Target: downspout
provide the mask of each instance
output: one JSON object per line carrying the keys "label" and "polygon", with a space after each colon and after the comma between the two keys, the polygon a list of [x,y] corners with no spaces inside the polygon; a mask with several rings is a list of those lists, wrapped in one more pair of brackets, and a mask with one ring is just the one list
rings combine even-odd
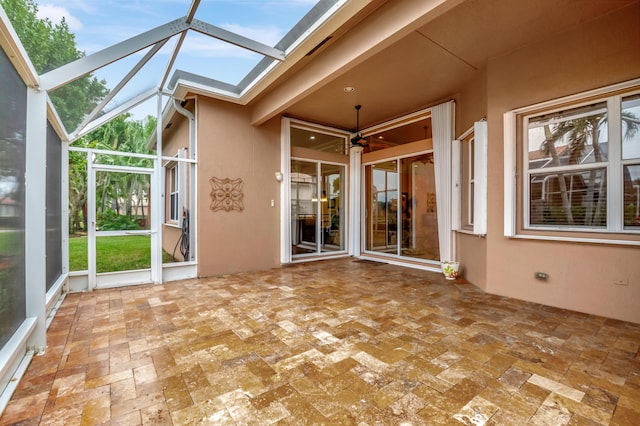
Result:
{"label": "downspout", "polygon": [[[188,163],[190,167],[189,180],[189,216],[191,218],[196,210],[196,196],[193,194],[197,194],[196,187],[196,138],[195,117],[193,113],[192,113],[182,106],[182,102],[179,100],[174,98],[174,106],[177,112],[186,117],[189,122],[189,157],[193,162]],[[194,253],[196,253],[196,242],[193,222],[190,218],[189,229],[189,259],[185,259],[185,261],[190,261],[195,258]]]}

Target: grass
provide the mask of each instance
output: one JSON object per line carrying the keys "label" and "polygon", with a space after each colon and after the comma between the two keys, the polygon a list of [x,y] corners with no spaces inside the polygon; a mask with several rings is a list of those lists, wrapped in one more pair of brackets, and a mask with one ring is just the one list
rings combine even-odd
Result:
{"label": "grass", "polygon": [[[105,272],[112,272],[150,268],[150,236],[146,235],[137,235],[135,236],[109,236],[97,237],[96,242],[96,267],[98,273]],[[73,237],[69,239],[69,261],[70,271],[80,271],[88,269],[87,252],[87,237]],[[163,251],[163,263],[169,263],[174,261],[171,255]]]}
{"label": "grass", "polygon": [[6,229],[0,232],[0,256],[11,256],[15,254],[15,248],[17,244],[24,244],[23,237],[24,239],[24,232],[17,230]]}

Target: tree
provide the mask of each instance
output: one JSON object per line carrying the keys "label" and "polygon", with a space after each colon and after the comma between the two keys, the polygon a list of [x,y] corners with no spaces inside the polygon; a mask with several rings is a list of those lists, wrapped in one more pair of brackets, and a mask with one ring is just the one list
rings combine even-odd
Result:
{"label": "tree", "polygon": [[[562,166],[555,145],[559,141],[568,140],[568,164],[581,164],[589,147],[596,163],[606,162],[600,142],[601,129],[608,119],[607,111],[601,111],[586,116],[563,121],[553,126],[545,125],[545,138],[540,149],[545,153],[551,156],[554,166]],[[589,172],[589,180],[586,195],[586,208],[583,225],[598,225],[607,219],[602,217],[602,213],[605,209],[606,197],[606,174],[602,175],[600,183],[597,178],[598,170],[592,168]],[[575,225],[572,209],[571,201],[569,200],[564,173],[558,172],[558,179],[562,200],[564,214],[569,225]],[[640,123],[634,115],[628,112],[622,112],[621,116],[624,132],[622,141],[630,139],[640,130]]]}
{"label": "tree", "polygon": [[[134,207],[138,207],[142,219],[146,218],[143,201],[149,195],[149,183],[147,178],[139,174],[119,173],[101,173],[97,175],[96,190],[96,195],[98,199],[98,212],[112,217],[121,213],[132,219],[136,219],[134,212]],[[79,146],[109,151],[127,152],[147,154],[153,154],[152,150],[147,149],[146,144],[155,127],[156,121],[155,117],[149,116],[144,120],[140,121],[132,120],[130,114],[126,113],[119,116],[75,142],[74,146]],[[71,218],[70,229],[81,229],[81,221],[86,221],[86,154],[70,152],[70,189],[69,193]],[[95,159],[96,163],[122,166],[143,167],[152,168],[152,160],[137,157],[100,154]]]}
{"label": "tree", "polygon": [[[38,6],[33,0],[0,0],[0,4],[9,18],[36,71],[42,74],[79,59],[85,56],[84,52],[79,51],[76,46],[75,36],[69,29],[68,25],[64,19],[58,24],[54,24],[48,19],[41,19],[37,18]],[[86,115],[90,111],[104,98],[109,91],[104,80],[100,81],[91,75],[86,75],[49,93],[56,110],[67,130],[74,130]]]}

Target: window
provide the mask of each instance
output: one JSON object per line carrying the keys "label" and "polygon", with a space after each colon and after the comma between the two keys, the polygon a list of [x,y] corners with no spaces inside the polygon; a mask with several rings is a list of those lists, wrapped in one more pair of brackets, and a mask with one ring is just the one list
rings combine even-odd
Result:
{"label": "window", "polygon": [[454,141],[454,169],[453,174],[455,187],[457,191],[456,197],[456,222],[454,226],[455,230],[481,235],[486,235],[486,193],[487,125],[486,121],[479,121],[471,128],[461,135],[458,140]]}
{"label": "window", "polygon": [[[545,103],[542,107],[532,107],[525,113],[514,112],[505,114],[505,206],[520,198],[522,225],[523,230],[531,232],[553,231],[611,233],[640,233],[640,91],[636,84],[626,83],[625,90],[601,89],[596,95],[592,92],[571,99]],[[508,131],[516,128],[521,123],[522,132],[516,161],[509,161]],[[506,216],[505,234],[509,235],[510,229],[514,229],[518,220],[511,210]],[[514,176],[518,176],[517,187],[511,188],[508,179],[510,166],[514,169]]]}
{"label": "window", "polygon": [[178,222],[179,218],[179,182],[178,163],[175,163],[167,169],[168,175],[168,180],[169,192],[170,196],[169,201],[170,206],[169,209],[169,221],[174,222]]}

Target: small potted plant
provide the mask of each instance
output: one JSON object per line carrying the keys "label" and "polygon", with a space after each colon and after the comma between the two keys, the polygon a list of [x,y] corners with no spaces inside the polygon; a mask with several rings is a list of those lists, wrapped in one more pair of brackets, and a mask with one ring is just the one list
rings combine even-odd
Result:
{"label": "small potted plant", "polygon": [[441,261],[441,269],[444,275],[447,280],[454,280],[458,277],[459,271],[460,263],[456,261]]}

